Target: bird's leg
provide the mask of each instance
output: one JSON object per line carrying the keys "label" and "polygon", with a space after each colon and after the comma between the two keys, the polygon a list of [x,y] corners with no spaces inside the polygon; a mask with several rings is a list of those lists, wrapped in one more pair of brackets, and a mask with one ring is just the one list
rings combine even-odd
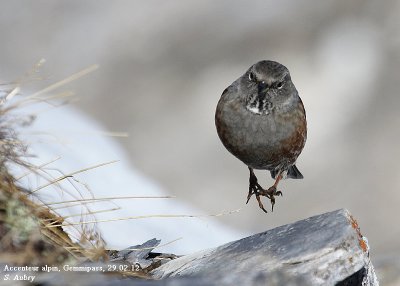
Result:
{"label": "bird's leg", "polygon": [[275,196],[282,196],[282,192],[281,191],[277,191],[277,187],[280,181],[283,177],[282,176],[282,171],[280,171],[277,176],[275,181],[273,185],[267,190],[260,191],[258,194],[261,195],[268,197],[270,199],[272,207],[272,212],[275,204]]}
{"label": "bird's leg", "polygon": [[[267,213],[261,201],[260,196],[260,192],[265,192],[268,190],[264,190],[258,183],[257,177],[255,175],[253,169],[249,167],[250,174],[249,181],[249,192],[247,198],[246,204],[248,203],[252,195],[255,194],[257,200],[260,208],[265,212]],[[268,194],[266,194],[267,197],[270,198]]]}
{"label": "bird's leg", "polygon": [[247,198],[246,204],[248,203],[252,195],[257,193],[258,190],[262,190],[262,187],[258,184],[258,180],[254,173],[253,169],[249,167],[248,168],[250,173],[249,180],[249,192]]}

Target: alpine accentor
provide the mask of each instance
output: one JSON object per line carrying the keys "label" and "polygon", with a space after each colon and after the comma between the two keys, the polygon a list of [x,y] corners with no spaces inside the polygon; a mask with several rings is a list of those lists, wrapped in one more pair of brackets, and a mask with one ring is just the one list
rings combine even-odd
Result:
{"label": "alpine accentor", "polygon": [[[273,207],[275,203],[274,196],[283,195],[277,189],[277,185],[282,178],[302,179],[304,177],[297,168],[295,163],[305,144],[307,132],[305,109],[291,78],[289,71],[286,67],[277,62],[263,60],[250,67],[246,73],[235,81],[227,88],[223,92],[217,106],[215,117],[216,126],[219,137],[227,150],[248,166],[250,172],[249,191],[246,204],[254,193],[260,208],[266,212],[259,196],[265,196],[269,198]],[[264,189],[259,185],[253,169],[269,170],[275,182],[270,188]]]}

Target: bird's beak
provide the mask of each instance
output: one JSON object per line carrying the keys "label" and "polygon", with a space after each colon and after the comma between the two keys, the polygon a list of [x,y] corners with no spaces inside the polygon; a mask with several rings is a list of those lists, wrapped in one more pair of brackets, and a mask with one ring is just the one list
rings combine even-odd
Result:
{"label": "bird's beak", "polygon": [[269,86],[268,85],[265,81],[263,81],[258,84],[258,93],[261,95],[266,95],[264,96],[268,95]]}

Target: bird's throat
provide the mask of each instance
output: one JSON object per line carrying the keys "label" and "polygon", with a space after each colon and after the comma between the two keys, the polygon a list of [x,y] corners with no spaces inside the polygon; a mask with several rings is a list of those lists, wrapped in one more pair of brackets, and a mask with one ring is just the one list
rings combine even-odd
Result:
{"label": "bird's throat", "polygon": [[271,102],[268,99],[266,93],[256,93],[249,97],[249,98],[246,105],[246,109],[255,114],[261,115],[265,114],[269,114],[273,107]]}

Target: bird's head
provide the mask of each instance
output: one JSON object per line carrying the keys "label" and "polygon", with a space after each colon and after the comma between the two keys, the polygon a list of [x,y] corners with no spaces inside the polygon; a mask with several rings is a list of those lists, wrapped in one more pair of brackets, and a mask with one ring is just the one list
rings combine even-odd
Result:
{"label": "bird's head", "polygon": [[291,80],[289,70],[283,65],[277,62],[264,60],[257,63],[250,67],[246,73],[242,77],[241,82],[242,94],[246,96],[246,101],[248,105],[248,109],[258,114],[266,113],[275,107],[278,107],[283,105],[294,96],[297,96],[297,92]]}

